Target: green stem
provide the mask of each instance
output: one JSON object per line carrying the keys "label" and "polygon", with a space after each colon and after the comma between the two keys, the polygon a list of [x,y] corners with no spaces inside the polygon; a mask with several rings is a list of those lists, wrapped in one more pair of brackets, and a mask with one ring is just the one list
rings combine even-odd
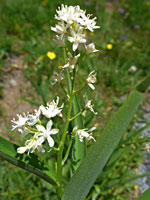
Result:
{"label": "green stem", "polygon": [[82,87],[75,91],[75,93],[81,92],[80,91],[84,88],[86,88],[84,87],[88,84],[86,82]]}
{"label": "green stem", "polygon": [[71,121],[75,119],[80,115],[82,114],[82,111],[79,112],[79,113],[74,116],[75,117],[70,118],[70,122]]}
{"label": "green stem", "polygon": [[62,136],[62,138],[60,144],[60,151],[58,152],[57,165],[57,181],[59,184],[60,185],[57,189],[58,200],[59,199],[61,199],[62,193],[62,161],[64,146],[67,132],[69,124],[70,121],[69,121],[72,109],[73,97],[74,95],[72,91],[70,98],[68,111],[65,125],[64,130]]}
{"label": "green stem", "polygon": [[62,84],[63,83],[59,83],[62,89],[65,94],[66,96],[67,94],[67,93],[65,89]]}
{"label": "green stem", "polygon": [[62,164],[63,166],[66,161],[69,155],[70,150],[73,142],[72,138],[71,140],[68,147],[67,151],[62,162]]}
{"label": "green stem", "polygon": [[[75,79],[75,72],[76,72],[74,68],[73,75],[73,80],[72,82],[70,78],[68,81],[69,88],[70,94],[69,105],[67,114],[66,121],[62,135],[62,136],[59,148],[60,149],[58,153],[57,162],[57,181],[59,185],[57,188],[57,193],[58,199],[61,199],[62,193],[62,165],[63,153],[65,141],[69,125],[70,121],[70,117],[72,109],[73,100],[74,96]],[[70,76],[70,73],[67,68],[67,76]],[[66,53],[64,48],[64,52],[65,60],[66,62]]]}

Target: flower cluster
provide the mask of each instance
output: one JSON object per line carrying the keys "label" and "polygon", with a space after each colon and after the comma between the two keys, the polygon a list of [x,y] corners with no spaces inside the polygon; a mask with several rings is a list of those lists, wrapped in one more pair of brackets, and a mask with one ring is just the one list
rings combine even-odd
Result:
{"label": "flower cluster", "polygon": [[[47,140],[50,147],[53,147],[54,145],[54,141],[51,135],[57,134],[59,131],[59,129],[52,129],[53,122],[52,122],[51,118],[53,118],[58,115],[58,116],[62,117],[62,110],[63,106],[62,104],[59,108],[58,106],[59,102],[59,97],[57,97],[56,103],[54,100],[51,102],[46,104],[48,105],[46,106],[41,105],[37,111],[36,109],[34,114],[26,113],[28,114],[23,113],[23,115],[21,115],[17,114],[18,120],[13,119],[12,122],[13,123],[12,128],[13,126],[12,130],[18,129],[19,132],[25,136],[29,134],[32,134],[32,137],[28,140],[25,142],[25,146],[21,147],[20,146],[17,150],[18,153],[23,153],[26,151],[33,153],[35,150],[36,149],[40,152],[45,152],[44,147],[43,149],[42,145],[46,139]],[[45,128],[40,121],[40,118],[41,116],[45,117],[49,120],[48,121]]]}
{"label": "flower cluster", "polygon": [[56,16],[55,14],[55,19],[59,20],[58,24],[55,25],[55,27],[51,27],[51,30],[57,33],[55,41],[59,46],[65,47],[65,41],[66,39],[74,45],[72,47],[74,52],[75,51],[78,49],[80,43],[81,44],[85,44],[86,52],[87,54],[96,52],[99,51],[95,49],[95,45],[92,43],[88,45],[86,45],[87,40],[86,37],[85,30],[88,30],[92,32],[96,29],[101,28],[98,26],[96,26],[96,17],[93,18],[92,19],[90,14],[86,15],[86,11],[84,11],[78,6],[69,6],[61,4],[63,5],[56,10],[57,14]]}

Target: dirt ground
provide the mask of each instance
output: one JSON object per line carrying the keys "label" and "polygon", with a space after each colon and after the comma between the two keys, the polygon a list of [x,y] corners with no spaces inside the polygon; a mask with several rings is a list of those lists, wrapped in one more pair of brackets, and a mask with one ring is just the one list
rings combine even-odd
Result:
{"label": "dirt ground", "polygon": [[24,97],[27,98],[31,98],[31,96],[36,93],[35,92],[29,81],[25,80],[23,69],[24,71],[24,56],[20,56],[12,55],[8,60],[6,64],[3,68],[3,74],[1,82],[3,87],[3,94],[1,99],[0,100],[0,135],[2,135],[7,138],[9,138],[9,134],[11,134],[11,119],[15,117],[18,112],[20,114],[27,111],[31,112],[33,111],[35,107],[29,103],[21,99]]}

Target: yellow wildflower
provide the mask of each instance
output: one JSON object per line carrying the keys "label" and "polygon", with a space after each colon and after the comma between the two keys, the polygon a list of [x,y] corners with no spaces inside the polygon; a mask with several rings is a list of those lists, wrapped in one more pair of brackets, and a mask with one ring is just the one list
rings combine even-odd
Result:
{"label": "yellow wildflower", "polygon": [[47,57],[51,60],[55,59],[56,57],[56,56],[55,52],[48,51],[47,53]]}
{"label": "yellow wildflower", "polygon": [[43,60],[44,59],[44,55],[41,55],[39,58],[39,60]]}
{"label": "yellow wildflower", "polygon": [[137,173],[138,173],[138,168],[134,168],[134,172]]}
{"label": "yellow wildflower", "polygon": [[58,65],[58,69],[61,70],[63,66],[62,65]]}
{"label": "yellow wildflower", "polygon": [[111,43],[108,43],[106,46],[107,49],[110,50],[114,47],[113,46]]}
{"label": "yellow wildflower", "polygon": [[138,185],[135,185],[134,188],[136,190],[138,190]]}
{"label": "yellow wildflower", "polygon": [[47,0],[43,0],[41,4],[44,6],[45,6],[49,3],[48,2]]}
{"label": "yellow wildflower", "polygon": [[144,4],[146,4],[146,6],[150,6],[150,1],[148,1]]}

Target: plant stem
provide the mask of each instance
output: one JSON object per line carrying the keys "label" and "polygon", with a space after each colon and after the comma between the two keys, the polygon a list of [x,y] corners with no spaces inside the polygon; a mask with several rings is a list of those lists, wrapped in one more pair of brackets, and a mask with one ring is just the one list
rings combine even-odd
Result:
{"label": "plant stem", "polygon": [[72,91],[70,98],[68,111],[65,125],[64,130],[62,136],[62,138],[60,144],[60,151],[58,152],[57,165],[57,182],[58,182],[60,186],[57,189],[57,194],[59,199],[61,198],[62,194],[62,161],[64,146],[67,132],[69,124],[70,121],[69,121],[72,109],[73,97],[74,95]]}
{"label": "plant stem", "polygon": [[[73,74],[73,78],[72,82],[71,80],[72,79],[68,80],[69,90],[70,95],[69,104],[66,120],[64,128],[62,135],[61,141],[59,147],[60,151],[59,149],[57,160],[57,181],[59,185],[57,188],[57,195],[59,200],[61,199],[62,193],[62,165],[63,153],[65,141],[68,129],[68,128],[70,121],[70,117],[72,109],[73,100],[75,93],[74,95],[75,80],[75,76],[76,72],[74,68]],[[70,76],[70,73],[67,68],[67,77]],[[64,52],[65,62],[66,60],[66,53],[64,48]]]}
{"label": "plant stem", "polygon": [[86,88],[84,87],[88,84],[86,82],[82,87],[75,91],[75,93],[81,92],[80,91],[84,88]]}
{"label": "plant stem", "polygon": [[79,112],[79,113],[74,116],[75,117],[70,118],[70,122],[71,121],[75,119],[80,115],[82,114],[82,111]]}
{"label": "plant stem", "polygon": [[64,164],[67,159],[69,155],[70,150],[73,142],[72,138],[71,140],[68,147],[67,151],[62,162],[62,165],[64,165]]}

